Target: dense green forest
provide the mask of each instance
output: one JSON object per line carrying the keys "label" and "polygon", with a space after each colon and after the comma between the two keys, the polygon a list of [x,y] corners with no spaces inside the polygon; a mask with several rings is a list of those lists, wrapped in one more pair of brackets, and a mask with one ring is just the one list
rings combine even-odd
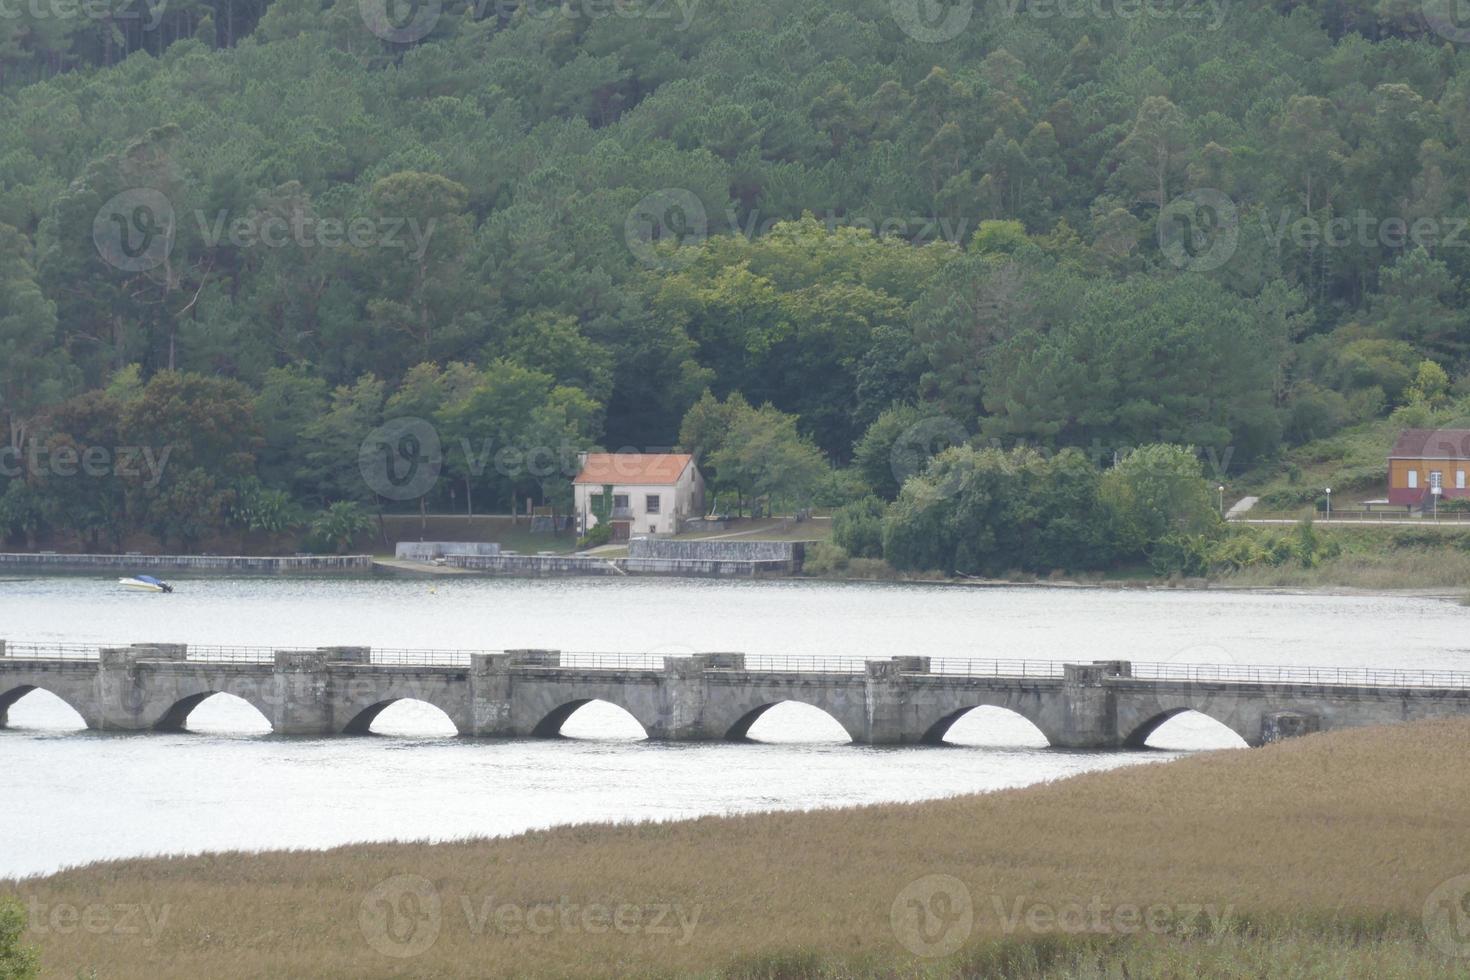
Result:
{"label": "dense green forest", "polygon": [[[897,441],[1078,449],[1102,464],[1150,442],[1192,446],[1217,477],[1269,462],[1291,445],[1461,394],[1470,346],[1464,306],[1470,247],[1470,32],[1439,16],[1438,0],[1321,0],[1254,4],[964,3],[685,0],[385,4],[382,0],[135,0],[119,3],[26,0],[0,10],[0,410],[8,423],[0,476],[0,535],[68,529],[100,548],[138,527],[186,545],[231,524],[267,529],[330,504],[504,510],[513,495],[564,502],[569,458],[587,446],[699,449],[723,488],[831,504],[900,492]],[[447,476],[413,499],[364,480],[360,449],[386,421],[429,419]]]}

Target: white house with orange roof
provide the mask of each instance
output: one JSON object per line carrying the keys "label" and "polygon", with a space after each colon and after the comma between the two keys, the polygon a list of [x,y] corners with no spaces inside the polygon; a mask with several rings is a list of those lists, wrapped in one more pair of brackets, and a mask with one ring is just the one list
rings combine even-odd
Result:
{"label": "white house with orange roof", "polygon": [[614,540],[625,540],[631,535],[677,533],[683,521],[703,515],[705,487],[703,478],[691,454],[586,453],[581,456],[581,468],[574,481],[574,503],[581,533],[585,533],[599,522],[595,514],[606,487],[612,487],[612,508],[610,517]]}

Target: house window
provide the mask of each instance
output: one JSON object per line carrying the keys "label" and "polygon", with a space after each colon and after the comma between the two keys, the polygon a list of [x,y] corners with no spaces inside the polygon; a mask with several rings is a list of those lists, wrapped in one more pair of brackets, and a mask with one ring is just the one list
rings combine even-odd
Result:
{"label": "house window", "polygon": [[1407,472],[1408,488],[1413,489],[1418,488],[1418,473],[1417,469],[1412,469]]}
{"label": "house window", "polygon": [[1456,472],[1456,489],[1466,489],[1466,473],[1463,469]]}
{"label": "house window", "polygon": [[1431,471],[1429,475],[1429,484],[1431,488],[1441,488],[1443,484],[1441,471]]}
{"label": "house window", "polygon": [[629,495],[625,494],[614,494],[613,499],[613,505],[614,509],[625,510],[629,507]]}
{"label": "house window", "polygon": [[645,510],[647,514],[659,514],[661,504],[660,495],[654,494],[646,495],[646,503]]}

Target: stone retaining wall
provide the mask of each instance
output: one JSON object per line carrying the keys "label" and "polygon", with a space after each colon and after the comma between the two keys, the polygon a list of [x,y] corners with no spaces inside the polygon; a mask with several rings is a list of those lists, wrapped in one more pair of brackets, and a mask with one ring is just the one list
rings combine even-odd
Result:
{"label": "stone retaining wall", "polygon": [[701,561],[774,561],[791,563],[799,569],[804,553],[804,543],[797,541],[765,541],[734,539],[696,540],[678,540],[654,537],[634,538],[629,543],[629,557],[641,559],[671,559]]}
{"label": "stone retaining wall", "polygon": [[472,556],[494,556],[500,553],[499,543],[479,542],[460,542],[438,541],[432,542],[410,541],[400,541],[395,543],[395,558],[401,560],[428,561],[453,555]]}
{"label": "stone retaining wall", "polygon": [[241,574],[347,573],[367,574],[372,572],[372,555],[276,557],[162,555],[115,555],[36,553],[0,553],[0,570],[28,570],[86,571],[132,573],[161,571],[220,571]]}
{"label": "stone retaining wall", "polygon": [[497,575],[535,577],[578,575],[620,575],[622,570],[613,562],[597,558],[575,556],[503,555],[491,556],[445,556],[446,565]]}
{"label": "stone retaining wall", "polygon": [[774,560],[764,561],[661,558],[640,558],[630,557],[619,561],[629,574],[680,575],[724,577],[754,577],[758,575],[789,575],[795,570],[791,561]]}
{"label": "stone retaining wall", "polygon": [[634,575],[672,575],[726,577],[754,577],[758,575],[784,575],[793,573],[793,564],[788,561],[758,561],[651,558],[625,558],[605,559],[581,556],[502,555],[495,556],[446,556],[444,564],[493,575],[537,577],[588,575],[601,576],[625,574]]}

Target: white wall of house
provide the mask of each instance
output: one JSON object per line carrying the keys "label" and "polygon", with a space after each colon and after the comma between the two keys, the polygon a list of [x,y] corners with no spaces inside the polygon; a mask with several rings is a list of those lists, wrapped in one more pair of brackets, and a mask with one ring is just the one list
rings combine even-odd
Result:
{"label": "white wall of house", "polygon": [[[704,482],[696,466],[690,463],[674,484],[613,484],[615,511],[613,520],[629,520],[632,534],[677,534],[679,522],[704,515]],[[592,511],[592,497],[603,492],[602,484],[578,484],[574,487],[576,512],[581,517],[583,534],[599,522]],[[620,505],[625,496],[627,500],[626,517]]]}

